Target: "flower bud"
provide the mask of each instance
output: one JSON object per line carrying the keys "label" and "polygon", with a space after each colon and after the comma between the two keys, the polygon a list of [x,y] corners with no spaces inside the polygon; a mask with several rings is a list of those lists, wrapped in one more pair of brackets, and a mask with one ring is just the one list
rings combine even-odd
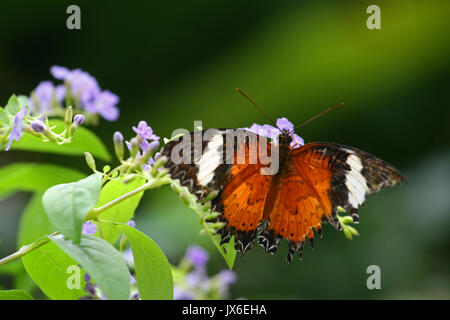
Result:
{"label": "flower bud", "polygon": [[199,233],[200,235],[211,234],[209,235],[214,235],[216,234],[216,230],[215,229],[207,228],[203,228],[205,229],[201,229]]}
{"label": "flower bud", "polygon": [[76,114],[74,118],[74,122],[79,126],[80,126],[84,123],[85,119],[85,116],[81,114]]}
{"label": "flower bud", "polygon": [[116,155],[119,160],[123,160],[124,151],[124,147],[123,142],[124,142],[124,138],[121,132],[117,131],[116,131],[113,136],[113,139],[115,151]]}
{"label": "flower bud", "polygon": [[227,225],[223,222],[222,222],[218,221],[220,222],[211,223],[207,223],[208,228],[217,229],[215,230],[220,229],[226,226]]}
{"label": "flower bud", "polygon": [[169,159],[165,156],[161,156],[157,158],[154,165],[155,168],[159,168],[163,166],[168,160]]}
{"label": "flower bud", "polygon": [[90,152],[85,152],[85,158],[86,162],[90,168],[94,171],[96,170],[96,166],[95,161],[93,157]]}
{"label": "flower bud", "polygon": [[346,238],[350,240],[352,239],[352,232],[347,228],[343,228],[343,231]]}
{"label": "flower bud", "polygon": [[213,199],[217,196],[219,192],[215,190],[211,191],[206,195],[206,196],[203,201],[204,202],[205,202],[209,201]]}
{"label": "flower bud", "polygon": [[32,128],[35,132],[40,133],[44,131],[46,127],[44,123],[40,120],[35,120],[37,121],[32,122],[31,126]]}
{"label": "flower bud", "polygon": [[132,138],[129,143],[130,143],[129,148],[130,146],[130,151],[132,158],[135,158],[136,155],[139,150],[140,146],[139,141],[136,137],[134,138]]}
{"label": "flower bud", "polygon": [[121,132],[117,131],[116,131],[113,136],[113,140],[115,144],[118,144],[123,143],[124,138]]}
{"label": "flower bud", "polygon": [[66,111],[65,116],[65,127],[66,129],[70,128],[70,127],[72,123],[73,113],[72,108],[73,107],[69,106]]}
{"label": "flower bud", "polygon": [[359,232],[354,228],[350,226],[347,226],[348,229],[352,235],[359,236]]}
{"label": "flower bud", "polygon": [[216,211],[214,211],[212,212],[205,217],[205,220],[212,220],[218,218],[220,215],[220,213]]}
{"label": "flower bud", "polygon": [[70,127],[69,133],[69,137],[73,137],[76,131],[80,125],[84,122],[85,118],[85,116],[81,114],[76,114],[74,118],[74,121]]}
{"label": "flower bud", "polygon": [[149,144],[149,148],[147,148],[152,150],[152,156],[159,147],[160,143],[159,141],[158,141],[153,141]]}
{"label": "flower bud", "polygon": [[353,222],[353,218],[350,216],[344,216],[340,218],[341,222],[344,224],[354,223]]}
{"label": "flower bud", "polygon": [[[151,142],[145,151],[143,155],[139,160],[140,164],[142,164],[143,165],[148,163],[150,159],[158,148],[159,147],[159,143],[158,141],[155,141]],[[153,160],[152,162],[154,162]]]}
{"label": "flower bud", "polygon": [[209,201],[205,203],[202,206],[203,213],[204,211],[207,215],[212,211],[210,210],[212,206],[211,204],[211,201]]}

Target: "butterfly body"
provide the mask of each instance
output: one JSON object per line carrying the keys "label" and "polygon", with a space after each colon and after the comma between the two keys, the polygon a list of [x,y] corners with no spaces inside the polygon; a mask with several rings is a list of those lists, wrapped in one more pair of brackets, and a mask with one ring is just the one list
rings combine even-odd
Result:
{"label": "butterfly body", "polygon": [[[384,161],[358,149],[332,143],[309,143],[302,146],[294,145],[291,133],[284,129],[277,137],[277,143],[270,142],[264,137],[253,132],[243,131],[248,136],[243,140],[227,138],[231,129],[217,129],[216,133],[201,141],[201,150],[195,150],[192,146],[182,149],[183,159],[189,159],[194,162],[189,164],[174,161],[172,156],[182,140],[193,142],[195,132],[167,144],[161,153],[168,158],[166,165],[172,178],[178,180],[200,199],[204,198],[211,190],[219,194],[212,201],[212,209],[221,213],[217,220],[226,223],[220,231],[223,244],[235,236],[235,248],[242,253],[246,252],[256,240],[263,246],[266,252],[274,254],[283,238],[289,242],[288,263],[292,260],[293,254],[298,251],[301,258],[303,243],[307,240],[313,245],[314,230],[322,237],[322,223],[329,222],[337,229],[341,229],[337,216],[338,207],[342,207],[351,214],[355,222],[359,221],[358,207],[363,205],[368,195],[375,193],[388,186],[393,186],[405,179],[400,172]],[[278,155],[278,170],[272,174],[265,174],[264,169],[272,164],[265,163],[260,151],[265,148],[270,156]],[[240,162],[238,157],[239,151],[245,154],[245,163]],[[205,138],[206,130],[196,133]],[[226,154],[225,150],[234,150],[234,155]],[[248,160],[256,154],[256,161]],[[251,141],[258,146],[252,149]]]}

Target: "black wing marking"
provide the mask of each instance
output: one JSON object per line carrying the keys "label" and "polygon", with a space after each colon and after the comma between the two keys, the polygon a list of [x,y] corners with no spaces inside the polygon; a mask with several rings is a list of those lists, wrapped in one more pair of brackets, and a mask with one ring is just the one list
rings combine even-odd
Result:
{"label": "black wing marking", "polygon": [[387,162],[373,155],[355,148],[332,143],[309,143],[298,149],[293,153],[302,155],[301,159],[305,164],[323,168],[326,167],[333,171],[333,177],[331,183],[330,196],[333,204],[334,216],[337,214],[337,206],[341,206],[347,211],[351,213],[355,221],[359,221],[358,210],[358,206],[363,205],[367,196],[378,192],[386,187],[392,187],[406,180],[400,172]]}

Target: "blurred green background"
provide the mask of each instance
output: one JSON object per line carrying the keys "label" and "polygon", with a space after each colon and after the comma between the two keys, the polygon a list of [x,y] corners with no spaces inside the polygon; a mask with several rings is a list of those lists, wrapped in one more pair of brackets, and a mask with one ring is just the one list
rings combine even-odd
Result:
{"label": "blurred green background", "polygon": [[[120,121],[110,123],[103,121],[94,130],[112,151],[111,136],[118,129],[128,137],[139,120],[146,120],[160,137],[168,137],[175,128],[193,129],[193,120],[202,120],[204,128],[223,127],[244,127],[255,123],[266,123],[265,118],[233,89],[240,87],[273,118],[285,117],[298,124],[326,108],[345,101],[345,107],[311,123],[297,132],[306,142],[328,141],[354,146],[385,159],[404,173],[410,183],[382,192],[368,201],[360,211],[361,224],[357,226],[360,236],[351,241],[326,224],[324,238],[316,240],[314,251],[307,246],[302,261],[285,262],[287,247],[285,242],[275,256],[266,255],[258,245],[243,257],[238,257],[235,266],[239,281],[232,287],[232,298],[267,299],[371,299],[450,298],[449,248],[450,202],[450,112],[448,98],[450,84],[449,1],[213,1],[75,1],[81,8],[82,30],[72,32],[66,28],[66,8],[72,1],[2,1],[0,5],[0,104],[4,105],[11,94],[29,94],[41,80],[50,80],[49,67],[56,64],[86,70],[98,79],[100,86],[120,95]],[[225,263],[206,236],[199,236],[200,225],[196,214],[187,209],[169,187],[146,193],[137,213],[137,226],[157,242],[173,264],[179,261],[188,245],[201,244],[211,253],[210,273],[226,268]],[[0,203],[0,256],[15,251],[17,225],[23,208],[31,195],[19,193]],[[0,166],[17,161],[52,162],[74,167],[89,174],[83,159],[14,151],[0,154]],[[368,30],[366,7],[375,3],[381,7],[381,30]],[[381,267],[381,290],[367,290],[367,267],[373,263]],[[9,277],[0,277],[0,286],[9,287],[13,285]]]}

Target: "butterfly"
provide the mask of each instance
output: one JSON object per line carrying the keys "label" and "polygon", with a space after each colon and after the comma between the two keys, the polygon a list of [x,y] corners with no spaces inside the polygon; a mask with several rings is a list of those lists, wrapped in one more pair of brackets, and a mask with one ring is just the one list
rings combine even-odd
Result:
{"label": "butterfly", "polygon": [[[271,140],[248,127],[247,130],[219,129],[192,132],[167,143],[160,153],[168,159],[165,165],[173,179],[179,180],[180,184],[187,187],[200,201],[213,192],[218,195],[212,200],[212,210],[221,213],[217,220],[224,223],[224,227],[217,231],[221,236],[221,244],[229,242],[234,235],[235,241],[235,249],[243,254],[257,241],[267,253],[274,254],[277,250],[282,239],[287,239],[289,248],[286,260],[291,263],[294,254],[298,252],[301,259],[304,242],[308,240],[313,247],[314,231],[322,238],[322,224],[328,222],[338,230],[342,230],[337,216],[339,207],[350,213],[355,223],[359,221],[358,208],[364,204],[367,196],[378,192],[386,187],[392,187],[405,180],[404,176],[390,164],[368,153],[355,148],[333,143],[324,142],[303,144],[290,128],[279,128],[278,134],[272,136]],[[270,175],[263,171],[273,164],[275,158],[278,161],[276,171]],[[267,162],[262,155],[262,148],[268,154],[271,161]]]}

